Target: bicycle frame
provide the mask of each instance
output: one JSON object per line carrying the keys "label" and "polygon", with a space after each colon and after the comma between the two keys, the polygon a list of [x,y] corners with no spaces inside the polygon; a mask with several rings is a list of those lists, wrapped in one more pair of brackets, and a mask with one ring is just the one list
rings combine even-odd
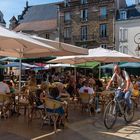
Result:
{"label": "bicycle frame", "polygon": [[122,107],[121,103],[124,103],[125,106],[125,100],[123,99],[119,100],[115,97],[114,96],[115,108],[115,112],[117,108],[117,106],[119,110],[122,115],[124,114],[124,107]]}

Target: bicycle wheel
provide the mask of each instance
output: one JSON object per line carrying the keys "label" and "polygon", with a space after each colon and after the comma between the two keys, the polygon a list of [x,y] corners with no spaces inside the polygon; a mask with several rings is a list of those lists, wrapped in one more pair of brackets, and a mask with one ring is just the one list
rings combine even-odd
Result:
{"label": "bicycle wheel", "polygon": [[131,122],[134,116],[134,102],[135,101],[131,100],[131,108],[128,108],[126,105],[124,112],[124,119],[127,123]]}
{"label": "bicycle wheel", "polygon": [[112,100],[113,101],[109,102],[105,109],[104,116],[104,124],[107,129],[111,129],[114,125],[116,121],[117,117],[116,107],[116,103]]}

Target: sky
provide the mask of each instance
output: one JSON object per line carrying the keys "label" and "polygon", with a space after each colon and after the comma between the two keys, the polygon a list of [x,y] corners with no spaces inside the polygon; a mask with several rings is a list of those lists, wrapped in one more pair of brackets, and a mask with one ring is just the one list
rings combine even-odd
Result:
{"label": "sky", "polygon": [[[9,21],[14,15],[16,18],[18,14],[19,16],[22,12],[26,4],[26,2],[27,0],[0,0],[0,12],[1,10],[4,15],[4,18],[7,24],[9,24]],[[29,3],[29,5],[34,5],[43,4],[56,2],[60,1],[64,1],[62,0],[28,0]],[[133,4],[135,0],[126,0],[128,5],[129,5]]]}

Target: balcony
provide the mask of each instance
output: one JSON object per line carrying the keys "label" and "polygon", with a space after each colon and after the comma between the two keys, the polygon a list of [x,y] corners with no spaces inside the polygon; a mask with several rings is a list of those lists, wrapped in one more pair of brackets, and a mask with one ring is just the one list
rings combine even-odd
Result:
{"label": "balcony", "polygon": [[77,36],[73,36],[74,43],[75,42],[84,42],[95,41],[96,39],[95,35],[91,35],[83,36],[79,35]]}
{"label": "balcony", "polygon": [[99,20],[106,20],[108,16],[106,15],[100,15],[99,18]]}
{"label": "balcony", "polygon": [[71,24],[72,21],[70,20],[64,20],[64,23],[67,24]]}
{"label": "balcony", "polygon": [[64,43],[69,43],[70,45],[71,41],[71,37],[64,37]]}
{"label": "balcony", "polygon": [[88,18],[87,17],[85,18],[80,18],[80,21],[83,22],[88,22]]}
{"label": "balcony", "polygon": [[109,40],[109,36],[99,36],[100,40],[104,41],[108,41]]}

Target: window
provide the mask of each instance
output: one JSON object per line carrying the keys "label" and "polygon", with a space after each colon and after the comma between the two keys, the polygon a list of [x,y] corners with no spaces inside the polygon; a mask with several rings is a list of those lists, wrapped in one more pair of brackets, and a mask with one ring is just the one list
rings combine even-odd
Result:
{"label": "window", "polygon": [[81,0],[81,4],[86,4],[87,2],[87,0]]}
{"label": "window", "polygon": [[81,29],[81,40],[83,40],[83,41],[87,40],[87,26],[82,26]]}
{"label": "window", "polygon": [[70,12],[65,12],[64,15],[64,21],[66,22],[71,20]]}
{"label": "window", "polygon": [[107,49],[107,45],[106,44],[102,44],[99,46],[105,49]]}
{"label": "window", "polygon": [[124,28],[120,28],[119,33],[119,41],[122,42],[127,42],[128,40],[128,29]]}
{"label": "window", "polygon": [[100,24],[100,37],[107,37],[107,24]]}
{"label": "window", "polygon": [[70,27],[66,27],[65,29],[64,27],[64,38],[71,38],[71,28]]}
{"label": "window", "polygon": [[81,10],[81,20],[87,21],[88,15],[88,9],[85,9]]}
{"label": "window", "polygon": [[102,18],[106,18],[107,16],[107,11],[106,7],[101,7],[100,10],[100,16],[101,20]]}
{"label": "window", "polygon": [[69,2],[71,1],[69,0],[64,0],[64,5],[65,7],[70,6]]}
{"label": "window", "polygon": [[127,18],[126,13],[127,15],[126,11],[120,11],[120,19],[123,20],[121,19],[126,19]]}
{"label": "window", "polygon": [[50,37],[50,35],[48,34],[46,34],[46,39],[49,39]]}
{"label": "window", "polygon": [[128,54],[128,47],[126,46],[120,46],[119,48],[119,52],[123,53]]}

